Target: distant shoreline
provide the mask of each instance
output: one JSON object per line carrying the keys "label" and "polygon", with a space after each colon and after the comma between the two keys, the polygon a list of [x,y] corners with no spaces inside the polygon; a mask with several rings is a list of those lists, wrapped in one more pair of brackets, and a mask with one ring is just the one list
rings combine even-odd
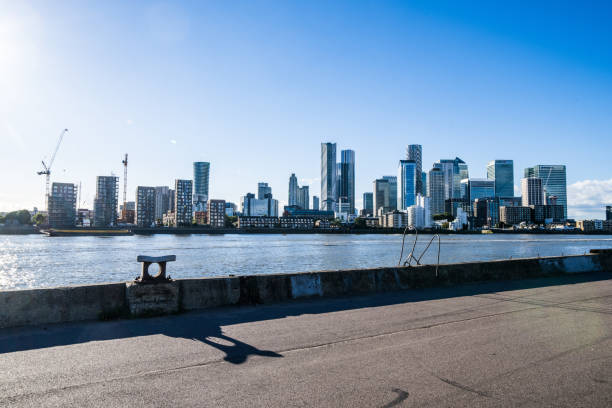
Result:
{"label": "distant shoreline", "polygon": [[[153,228],[122,227],[109,229],[93,228],[72,228],[64,230],[54,230],[54,236],[121,236],[167,234],[181,235],[202,234],[210,235],[243,234],[327,234],[344,235],[349,234],[370,235],[404,234],[404,228],[380,228],[358,229],[354,228],[322,229],[295,229],[273,228],[250,228],[246,229],[228,228],[193,227],[171,228]],[[510,230],[492,229],[493,234],[523,234],[546,235],[612,235],[612,233],[604,231],[594,231],[590,232],[576,231],[541,230]],[[0,228],[0,235],[21,235],[42,234],[46,233],[33,226],[21,227]],[[423,234],[458,235],[482,235],[481,231],[422,230],[418,232]],[[406,234],[413,234],[415,231],[409,230]],[[127,230],[130,233],[119,233]]]}

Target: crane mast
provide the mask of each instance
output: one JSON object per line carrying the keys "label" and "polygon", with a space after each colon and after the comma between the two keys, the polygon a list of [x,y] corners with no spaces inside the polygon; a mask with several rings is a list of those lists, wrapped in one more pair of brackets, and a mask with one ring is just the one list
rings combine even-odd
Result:
{"label": "crane mast", "polygon": [[61,143],[66,132],[68,132],[68,129],[64,129],[60,135],[54,151],[48,164],[43,161],[41,161],[43,168],[43,170],[37,172],[38,175],[45,175],[46,179],[45,200],[44,199],[45,205],[45,209],[48,210],[48,199],[50,192],[50,182],[51,168],[55,159]]}

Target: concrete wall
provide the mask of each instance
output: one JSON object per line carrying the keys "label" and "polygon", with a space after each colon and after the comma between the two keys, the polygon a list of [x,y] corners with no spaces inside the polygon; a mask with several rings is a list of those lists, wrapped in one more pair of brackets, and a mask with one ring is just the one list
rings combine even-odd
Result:
{"label": "concrete wall", "polygon": [[437,276],[435,266],[395,267],[301,273],[174,280],[164,291],[159,285],[149,284],[120,283],[0,292],[0,327],[6,327],[63,322],[130,315],[134,316],[183,310],[192,310],[239,304],[262,304],[316,297],[329,297],[454,285],[480,281],[520,279],[589,272],[612,272],[612,250],[595,250],[588,255],[463,263],[440,265]]}

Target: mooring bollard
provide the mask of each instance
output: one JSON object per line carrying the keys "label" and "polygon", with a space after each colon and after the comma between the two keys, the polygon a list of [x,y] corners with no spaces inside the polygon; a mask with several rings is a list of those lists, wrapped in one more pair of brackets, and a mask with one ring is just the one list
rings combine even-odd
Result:
{"label": "mooring bollard", "polygon": [[[137,262],[142,262],[142,271],[140,277],[136,278],[135,282],[144,283],[154,283],[167,282],[171,281],[170,276],[166,276],[166,263],[169,262],[176,261],[176,255],[169,255],[157,257],[138,255],[137,258]],[[159,267],[159,272],[156,276],[151,276],[148,271],[149,267],[152,263],[157,263]]]}

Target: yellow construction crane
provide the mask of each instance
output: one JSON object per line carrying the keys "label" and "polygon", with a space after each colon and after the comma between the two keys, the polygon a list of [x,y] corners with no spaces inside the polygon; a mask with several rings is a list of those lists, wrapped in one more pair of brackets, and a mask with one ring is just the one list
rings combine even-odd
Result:
{"label": "yellow construction crane", "polygon": [[68,129],[64,129],[61,133],[55,149],[48,164],[42,161],[43,170],[37,172],[38,175],[45,175],[46,177],[45,203],[45,210],[49,209],[48,208],[48,197],[50,193],[50,180],[51,168],[65,133],[68,132]]}

